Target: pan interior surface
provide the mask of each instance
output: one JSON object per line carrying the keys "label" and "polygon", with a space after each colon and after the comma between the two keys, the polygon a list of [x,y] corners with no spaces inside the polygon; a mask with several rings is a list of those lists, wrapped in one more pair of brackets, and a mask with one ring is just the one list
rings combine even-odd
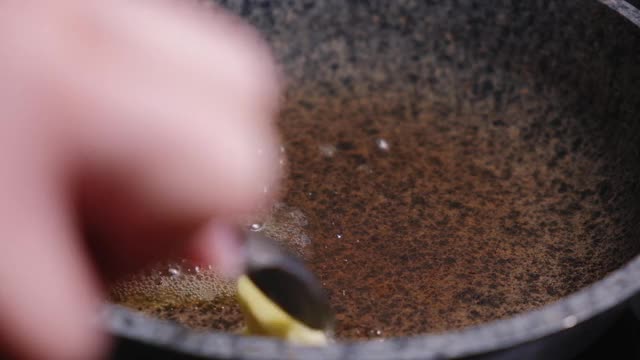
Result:
{"label": "pan interior surface", "polygon": [[[279,122],[288,171],[282,199],[271,218],[257,228],[300,252],[327,289],[336,318],[336,337],[347,339],[399,336],[451,330],[506,317],[544,306],[599,280],[637,255],[640,249],[638,238],[638,141],[640,126],[634,119],[640,112],[640,68],[633,49],[640,49],[640,36],[624,24],[612,26],[603,5],[594,2],[584,6],[563,1],[511,2],[359,2],[323,1],[307,3],[232,1],[222,3],[263,29],[290,82]],[[200,274],[200,280],[212,289],[204,295],[145,299],[131,295],[142,288],[131,283],[115,288],[114,301],[200,329],[236,330],[242,321],[228,285]],[[194,277],[158,276],[165,292],[200,286]]]}

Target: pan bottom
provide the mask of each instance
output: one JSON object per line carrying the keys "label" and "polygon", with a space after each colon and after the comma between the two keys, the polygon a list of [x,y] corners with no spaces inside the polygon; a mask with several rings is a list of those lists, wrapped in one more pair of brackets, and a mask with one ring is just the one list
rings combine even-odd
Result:
{"label": "pan bottom", "polygon": [[[284,205],[296,220],[273,221],[258,229],[304,253],[310,265],[328,291],[336,317],[336,337],[350,339],[411,335],[428,332],[440,332],[490,321],[543,306],[596,281],[629,260],[639,251],[637,243],[627,241],[629,213],[612,191],[618,188],[615,171],[599,151],[597,134],[577,126],[582,120],[554,101],[550,94],[539,94],[525,85],[516,88],[513,99],[499,108],[490,106],[480,111],[477,103],[450,105],[428,101],[417,94],[376,93],[338,97],[318,96],[301,88],[290,93],[280,121],[288,163]],[[200,329],[238,329],[242,317],[230,297],[212,295],[210,299],[172,301],[150,307],[122,296],[115,301]]]}

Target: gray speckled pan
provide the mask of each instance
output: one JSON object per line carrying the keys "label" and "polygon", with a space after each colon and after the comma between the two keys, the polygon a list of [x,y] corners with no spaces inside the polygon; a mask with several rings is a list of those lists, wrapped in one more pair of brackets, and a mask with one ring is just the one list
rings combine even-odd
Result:
{"label": "gray speckled pan", "polygon": [[[314,186],[314,192],[331,194],[346,193],[328,212],[320,199],[309,199],[300,191],[289,191],[286,201],[317,215],[314,236],[331,238],[321,219],[344,220],[341,236],[370,240],[366,248],[345,247],[337,240],[324,240],[329,250],[319,252],[310,265],[322,278],[328,270],[345,276],[327,276],[329,292],[358,283],[382,294],[376,300],[381,310],[346,311],[366,301],[355,296],[333,297],[338,308],[338,320],[395,326],[399,333],[427,333],[419,336],[392,336],[384,340],[339,342],[325,348],[301,348],[268,339],[245,338],[223,333],[192,331],[174,324],[144,317],[117,306],[108,307],[107,323],[119,339],[113,357],[252,359],[433,359],[457,357],[480,359],[569,359],[596,338],[640,293],[640,140],[640,13],[629,0],[535,1],[498,0],[415,1],[252,1],[230,0],[222,3],[262,29],[271,44],[289,82],[281,125],[289,149],[312,146],[317,139],[340,139],[335,148],[349,160],[331,163],[304,155],[310,152],[288,152],[292,166],[288,187]],[[372,185],[368,176],[322,181],[322,174],[376,168],[394,169],[393,173]],[[374,153],[362,140],[370,136],[388,139],[399,160]],[[399,248],[377,238],[408,237],[436,239],[428,247],[417,241]],[[412,296],[407,304],[399,294],[416,292],[415,287],[426,275],[434,279],[420,296]],[[386,253],[373,275],[359,257]],[[402,166],[402,145],[427,161]],[[380,285],[395,275],[408,280],[390,290]],[[376,217],[357,226],[358,216],[377,206]],[[391,272],[394,260],[406,262],[405,273]],[[451,296],[435,299],[431,295],[442,289],[451,288]],[[379,193],[380,202],[362,201],[373,189]],[[327,259],[344,257],[353,261],[332,265]],[[395,307],[412,309],[409,313],[394,312]],[[429,189],[428,196],[413,189]]]}

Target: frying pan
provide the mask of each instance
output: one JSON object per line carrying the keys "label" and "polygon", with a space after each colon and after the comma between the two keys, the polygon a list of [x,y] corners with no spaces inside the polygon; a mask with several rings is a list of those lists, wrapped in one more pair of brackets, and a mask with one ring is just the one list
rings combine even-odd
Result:
{"label": "frying pan", "polygon": [[[375,108],[376,99],[384,98],[401,121],[418,121],[426,107],[445,118],[452,114],[474,114],[475,128],[516,129],[509,144],[498,152],[474,147],[467,137],[452,137],[451,146],[466,150],[461,153],[471,160],[485,155],[488,164],[511,158],[526,170],[532,158],[519,153],[539,154],[544,160],[544,171],[532,172],[531,179],[550,191],[543,197],[550,201],[568,191],[566,184],[584,180],[585,185],[572,205],[561,209],[549,205],[547,210],[581,219],[582,234],[590,239],[583,255],[574,254],[571,245],[576,234],[556,233],[557,242],[547,251],[568,251],[562,266],[548,269],[564,273],[559,287],[568,293],[555,302],[497,320],[451,331],[373,341],[339,342],[323,348],[300,347],[269,339],[237,336],[219,332],[196,332],[172,323],[152,319],[113,304],[105,311],[105,321],[117,340],[113,358],[149,357],[157,359],[192,358],[238,359],[426,359],[457,358],[482,359],[568,359],[581,351],[625,311],[637,310],[640,291],[640,113],[640,12],[629,2],[620,0],[562,1],[467,0],[435,1],[292,1],[232,0],[220,2],[258,27],[270,42],[289,82],[284,113],[315,115],[314,111],[342,111],[325,104],[342,104],[353,98],[372,99],[360,109]],[[526,242],[553,231],[553,226],[533,223],[529,228],[511,226],[509,235]],[[585,157],[589,160],[583,172],[574,172],[577,162]],[[349,114],[357,124],[372,112]],[[510,226],[508,216],[496,211],[494,217]],[[505,109],[519,108],[517,116],[503,117]],[[591,201],[602,205],[596,212],[583,204]],[[444,126],[438,130],[445,136],[456,130]],[[521,193],[522,200],[534,199],[538,194]],[[541,251],[533,256],[542,260],[549,254]],[[396,222],[402,222],[403,214],[397,213]],[[535,299],[534,292],[521,297]],[[508,176],[481,173],[477,176]]]}

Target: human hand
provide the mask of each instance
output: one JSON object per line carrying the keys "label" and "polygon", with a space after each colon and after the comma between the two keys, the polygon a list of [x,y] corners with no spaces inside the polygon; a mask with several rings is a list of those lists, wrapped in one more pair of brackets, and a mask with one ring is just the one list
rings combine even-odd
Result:
{"label": "human hand", "polygon": [[201,258],[229,271],[236,265],[234,232],[228,226],[269,200],[262,189],[277,183],[277,138],[272,121],[277,109],[279,84],[269,51],[249,27],[219,9],[204,12],[191,2],[43,0],[39,1],[9,1],[0,5],[0,232],[0,342],[12,355],[25,358],[88,359],[99,355],[106,343],[95,322],[104,283],[162,258],[197,252]]}

